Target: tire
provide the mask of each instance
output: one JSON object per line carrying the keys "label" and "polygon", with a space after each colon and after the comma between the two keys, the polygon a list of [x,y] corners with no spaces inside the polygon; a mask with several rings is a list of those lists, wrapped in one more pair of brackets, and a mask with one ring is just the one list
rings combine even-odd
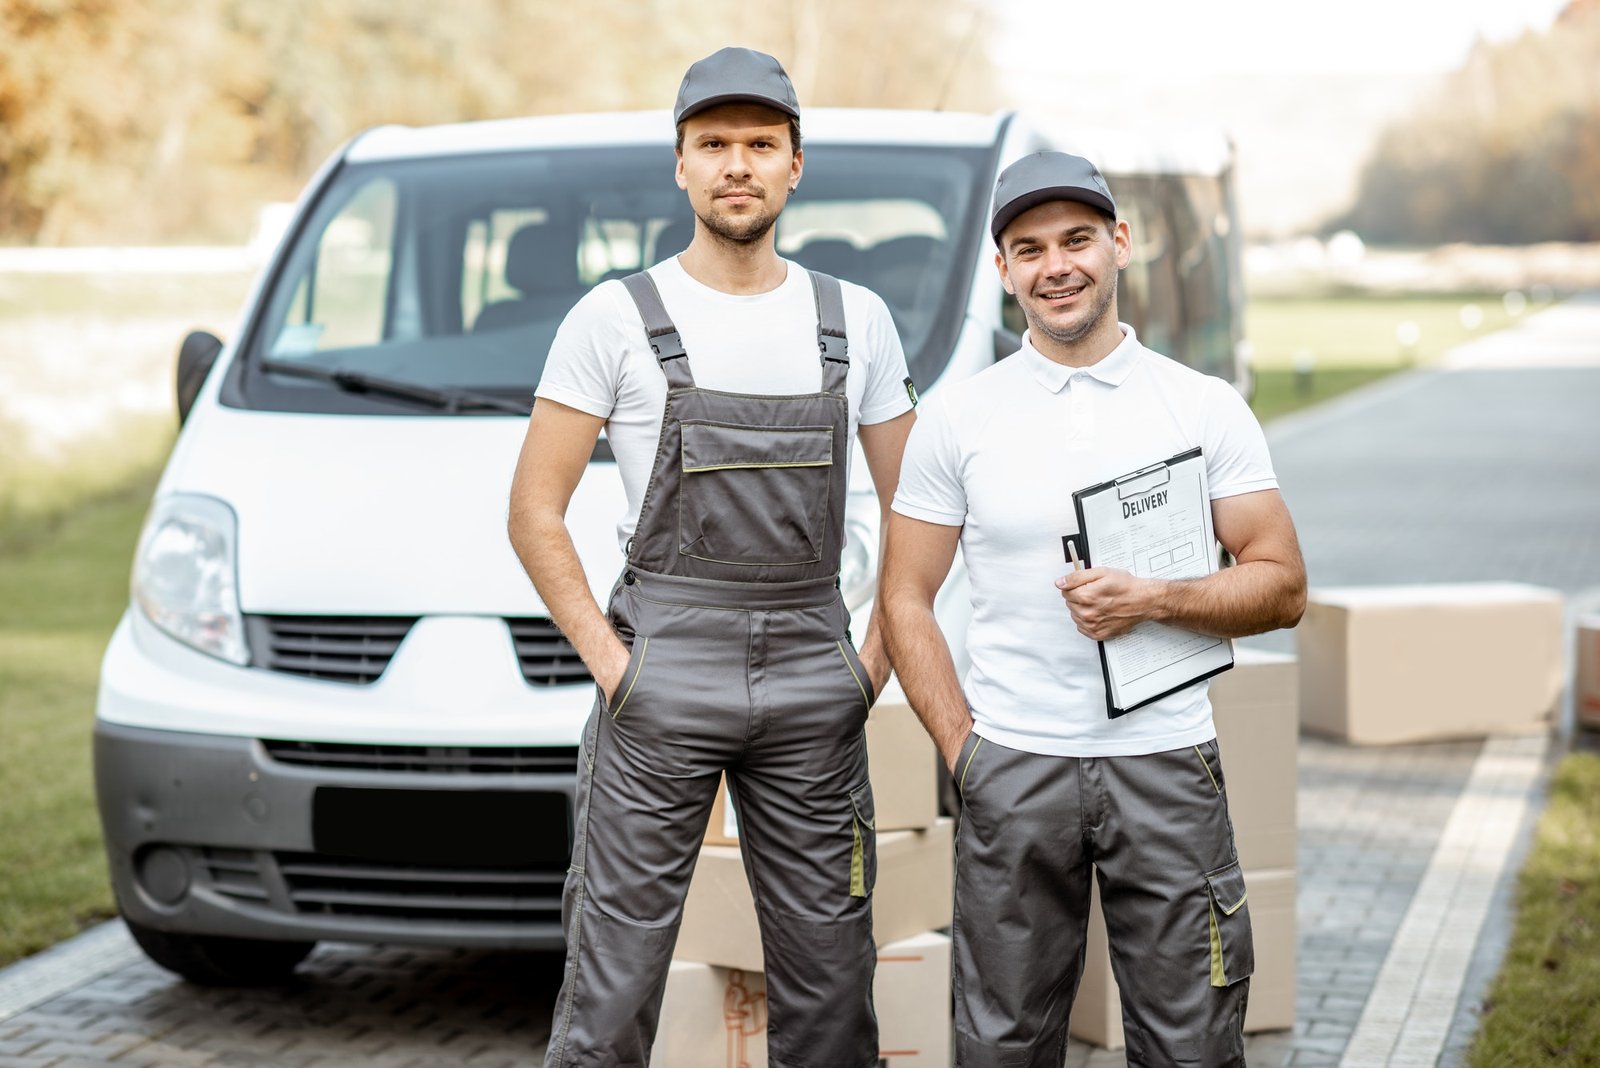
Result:
{"label": "tire", "polygon": [[274,941],[160,931],[123,918],[128,930],[144,953],[157,964],[198,985],[220,987],[274,986],[289,980],[296,966],[310,954],[317,943]]}

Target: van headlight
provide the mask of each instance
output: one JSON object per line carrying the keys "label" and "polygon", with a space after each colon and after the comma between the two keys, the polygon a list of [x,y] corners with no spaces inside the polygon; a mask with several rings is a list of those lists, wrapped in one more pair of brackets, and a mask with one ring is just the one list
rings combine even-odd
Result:
{"label": "van headlight", "polygon": [[232,508],[218,499],[200,495],[176,494],[156,502],[141,534],[132,576],[132,599],[157,628],[197,650],[242,666],[249,662],[238,598],[236,574],[237,521]]}
{"label": "van headlight", "polygon": [[881,519],[880,506],[876,492],[851,492],[847,499],[845,519],[845,534],[839,582],[846,608],[853,611],[875,595]]}

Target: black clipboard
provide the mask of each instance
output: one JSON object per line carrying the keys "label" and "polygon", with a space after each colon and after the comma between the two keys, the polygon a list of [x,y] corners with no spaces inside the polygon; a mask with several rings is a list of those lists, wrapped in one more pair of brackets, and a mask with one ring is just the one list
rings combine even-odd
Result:
{"label": "black clipboard", "polygon": [[[1064,556],[1070,564],[1073,547],[1085,568],[1094,566],[1087,534],[1084,499],[1114,490],[1123,498],[1144,493],[1170,482],[1171,468],[1201,458],[1202,450],[1197,446],[1156,463],[1137,469],[1122,476],[1075,491],[1072,495],[1078,530],[1076,534],[1062,536]],[[1229,657],[1228,663],[1201,671],[1166,690],[1125,706],[1119,706],[1114,702],[1110,670],[1104,641],[1097,641],[1108,718],[1115,719],[1230,669],[1234,666],[1232,643],[1228,641]]]}

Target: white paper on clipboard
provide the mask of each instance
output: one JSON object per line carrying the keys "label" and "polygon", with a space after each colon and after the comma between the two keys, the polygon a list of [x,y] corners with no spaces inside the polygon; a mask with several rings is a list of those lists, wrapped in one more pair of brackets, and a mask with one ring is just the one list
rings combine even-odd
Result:
{"label": "white paper on clipboard", "polygon": [[[1198,447],[1113,480],[1074,493],[1081,549],[1087,566],[1120,568],[1140,577],[1181,579],[1205,577],[1216,569],[1216,545],[1204,459]],[[1121,636],[1099,644],[1107,691],[1108,714],[1113,718],[1233,666],[1232,641],[1147,620]]]}

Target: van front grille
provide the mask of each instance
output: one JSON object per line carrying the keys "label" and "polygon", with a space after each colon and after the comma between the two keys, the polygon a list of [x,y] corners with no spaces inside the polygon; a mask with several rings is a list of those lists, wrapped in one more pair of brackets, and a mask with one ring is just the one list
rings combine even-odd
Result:
{"label": "van front grille", "polygon": [[353,860],[313,854],[278,852],[275,857],[297,913],[478,923],[560,923],[565,864],[541,869],[479,870]]}
{"label": "van front grille", "polygon": [[459,775],[491,775],[576,774],[578,750],[576,746],[559,747],[419,746],[305,742],[282,740],[263,740],[262,745],[273,760],[292,765],[336,769]]}
{"label": "van front grille", "polygon": [[592,676],[573,647],[552,620],[540,617],[506,619],[525,681],[530,685],[545,686],[586,683],[592,681]]}
{"label": "van front grille", "polygon": [[256,904],[266,904],[269,899],[261,863],[262,854],[245,850],[203,847],[199,851],[201,861],[211,886],[217,893],[238,900]]}
{"label": "van front grille", "polygon": [[245,615],[244,622],[254,665],[265,669],[319,679],[356,684],[372,683],[381,675],[416,621],[417,617]]}

